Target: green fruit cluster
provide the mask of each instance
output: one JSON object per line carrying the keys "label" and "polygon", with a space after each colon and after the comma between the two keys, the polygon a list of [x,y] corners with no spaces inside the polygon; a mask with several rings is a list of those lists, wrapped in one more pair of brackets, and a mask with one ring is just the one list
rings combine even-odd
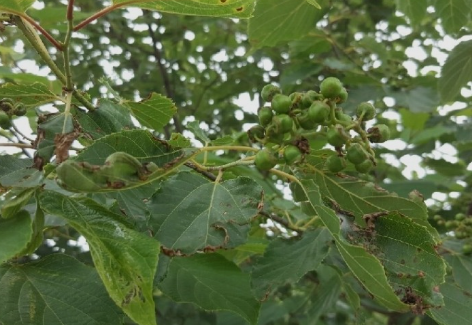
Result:
{"label": "green fruit cluster", "polygon": [[300,142],[308,143],[305,137],[306,134],[318,134],[325,137],[328,143],[334,147],[337,153],[326,160],[326,167],[330,172],[337,173],[345,169],[348,162],[353,164],[356,170],[361,173],[368,173],[376,164],[373,151],[369,143],[381,143],[387,141],[390,137],[390,129],[385,124],[379,124],[365,131],[365,121],[372,120],[375,116],[375,109],[373,105],[367,102],[360,103],[356,110],[356,119],[344,113],[342,108],[338,106],[348,100],[348,93],[340,80],[334,77],[328,77],[321,82],[319,92],[312,90],[304,92],[295,92],[289,95],[283,94],[280,88],[271,84],[264,86],[261,92],[261,97],[267,104],[258,110],[259,124],[248,130],[248,137],[253,142],[262,144],[265,148],[255,156],[255,165],[261,170],[267,170],[272,168],[278,163],[285,163],[289,165],[302,161],[305,154],[309,152],[309,146],[300,144]]}
{"label": "green fruit cluster", "polygon": [[0,102],[0,127],[4,129],[9,129],[12,125],[11,121],[11,117],[15,115],[18,116],[22,116],[26,114],[26,107],[21,103],[16,103],[12,99],[8,98],[3,98]]}

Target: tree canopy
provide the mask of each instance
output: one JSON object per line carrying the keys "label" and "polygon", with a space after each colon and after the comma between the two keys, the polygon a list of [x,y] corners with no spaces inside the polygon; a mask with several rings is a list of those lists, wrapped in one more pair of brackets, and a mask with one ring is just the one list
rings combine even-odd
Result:
{"label": "tree canopy", "polygon": [[1,325],[137,324],[228,325],[388,324],[443,325],[472,324],[472,19],[472,0],[158,0],[69,1],[0,0],[0,311]]}

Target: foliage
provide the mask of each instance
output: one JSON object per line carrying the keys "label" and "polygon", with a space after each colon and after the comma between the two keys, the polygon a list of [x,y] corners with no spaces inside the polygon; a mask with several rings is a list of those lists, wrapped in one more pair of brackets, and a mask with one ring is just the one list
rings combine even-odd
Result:
{"label": "foliage", "polygon": [[281,0],[65,1],[0,0],[0,147],[0,324],[209,324],[300,324],[472,324],[472,137],[471,81],[472,77],[471,5],[469,0],[391,0],[375,1]]}

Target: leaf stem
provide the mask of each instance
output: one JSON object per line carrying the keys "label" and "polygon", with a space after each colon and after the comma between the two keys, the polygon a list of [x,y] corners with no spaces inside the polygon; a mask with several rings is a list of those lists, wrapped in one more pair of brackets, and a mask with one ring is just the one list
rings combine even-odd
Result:
{"label": "leaf stem", "polygon": [[67,80],[62,72],[57,66],[50,56],[46,48],[32,27],[30,27],[30,23],[19,16],[15,16],[14,18],[17,26],[22,32],[39,55],[45,62],[63,85]]}
{"label": "leaf stem", "polygon": [[[28,21],[19,16],[14,16],[14,19],[17,26],[22,32],[39,55],[44,61],[61,83],[64,85],[67,83],[66,77],[52,59],[49,54],[44,44],[37,34],[35,30]],[[96,110],[92,103],[87,100],[83,95],[76,90],[73,90],[73,96],[86,108],[91,111]]]}
{"label": "leaf stem", "polygon": [[269,172],[280,177],[285,178],[292,182],[296,182],[296,183],[300,184],[300,182],[295,176],[279,170],[275,169],[270,169]]}
{"label": "leaf stem", "polygon": [[202,152],[211,151],[224,150],[228,150],[245,151],[249,151],[256,152],[260,150],[256,148],[244,146],[232,146],[224,145],[222,146],[211,146],[205,147],[198,149]]}
{"label": "leaf stem", "polygon": [[30,17],[25,14],[20,17],[25,20],[30,24],[37,30],[51,43],[60,51],[64,50],[63,49],[63,46],[51,35],[43,28],[36,22]]}

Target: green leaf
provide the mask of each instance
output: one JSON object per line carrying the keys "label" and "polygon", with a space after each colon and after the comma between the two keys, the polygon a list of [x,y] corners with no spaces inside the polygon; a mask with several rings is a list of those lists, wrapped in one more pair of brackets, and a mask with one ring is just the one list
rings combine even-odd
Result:
{"label": "green leaf", "polygon": [[274,289],[279,285],[296,282],[306,273],[317,268],[328,253],[331,237],[326,228],[320,228],[316,230],[304,232],[301,236],[289,239],[279,238],[271,242],[267,248],[263,257],[256,262],[252,273],[252,281],[258,297],[262,299],[267,292]]}
{"label": "green leaf", "polygon": [[[22,210],[13,217],[6,220],[0,218],[0,264],[17,255],[26,248],[33,234],[32,220],[28,212],[24,210]],[[0,280],[0,288],[1,286],[1,278]]]}
{"label": "green leaf", "polygon": [[151,213],[150,226],[158,240],[168,249],[190,254],[202,249],[213,249],[223,247],[233,247],[245,242],[249,228],[247,225],[258,212],[258,205],[261,199],[262,189],[252,179],[243,177],[222,182],[213,182],[199,175],[188,172],[182,172],[161,185],[160,189],[152,198],[149,205],[149,209]]}
{"label": "green leaf", "polygon": [[123,213],[134,222],[137,226],[147,223],[150,214],[146,205],[142,202],[149,200],[152,196],[159,188],[160,180],[155,181],[139,187],[121,191],[114,191],[106,193],[106,196],[109,198],[115,199],[122,213]]}
{"label": "green leaf", "polygon": [[396,105],[401,107],[402,106],[407,107],[413,113],[428,113],[435,112],[439,103],[439,97],[435,88],[425,87],[416,87],[406,91],[396,92],[388,92],[388,95],[392,96],[396,101]]}
{"label": "green leaf", "polygon": [[16,172],[31,166],[33,161],[30,159],[22,159],[7,155],[2,155],[0,158],[0,185],[5,186],[4,181],[9,179]]}
{"label": "green leaf", "polygon": [[462,288],[469,288],[469,292],[472,293],[472,289],[471,285],[472,281],[472,261],[469,256],[457,255],[453,255],[449,254],[445,256],[445,257],[452,270],[455,282]]}
{"label": "green leaf", "polygon": [[438,85],[440,94],[443,102],[453,101],[460,92],[461,88],[465,86],[467,82],[472,81],[472,40],[468,40],[460,43],[451,51],[441,71],[441,76]]}
{"label": "green leaf", "polygon": [[47,86],[41,83],[25,84],[20,84],[6,83],[0,87],[0,98],[10,98],[18,102],[21,102],[25,105],[31,107],[35,107],[56,101],[62,101],[63,99],[52,92],[50,90]]}
{"label": "green leaf", "polygon": [[84,133],[88,134],[91,138],[96,139],[106,135],[126,130],[135,128],[128,109],[123,106],[106,99],[101,99],[98,108],[93,111],[89,111],[85,113],[81,111],[76,110],[76,117]]}
{"label": "green leaf", "polygon": [[231,311],[241,316],[252,324],[256,324],[259,312],[260,304],[252,294],[249,275],[242,272],[238,267],[221,256],[217,254],[199,254],[188,257],[176,257],[172,258],[167,270],[167,275],[159,284],[160,289],[167,295],[178,302],[188,302],[193,303],[206,310],[212,311],[221,310]]}
{"label": "green leaf", "polygon": [[187,124],[187,128],[194,134],[197,139],[201,141],[204,145],[211,142],[211,141],[208,137],[205,131],[203,131],[200,127],[200,122],[196,120]]}
{"label": "green leaf", "polygon": [[65,219],[79,232],[85,237],[90,247],[90,251],[97,270],[111,297],[116,304],[121,307],[130,318],[141,325],[155,325],[155,316],[153,296],[152,292],[154,275],[156,271],[157,261],[160,248],[159,244],[156,240],[135,231],[123,224],[121,216],[115,214],[88,198],[75,199],[53,192],[47,191],[41,194],[40,201],[41,207],[48,213],[59,216]]}
{"label": "green leaf", "polygon": [[0,12],[6,12],[16,14],[22,16],[25,12],[35,1],[36,0],[0,0]]}
{"label": "green leaf", "polygon": [[444,29],[447,33],[455,33],[459,32],[461,28],[465,26],[469,20],[469,15],[471,11],[471,5],[470,1],[466,0],[437,0],[433,3],[437,14],[441,19],[442,25]]}
{"label": "green leaf", "polygon": [[306,312],[307,317],[312,324],[316,324],[320,316],[333,310],[339,298],[341,291],[343,280],[340,274],[332,267],[321,265],[317,272],[320,284],[313,292],[313,294],[309,297],[311,304],[309,308]]}
{"label": "green leaf", "polygon": [[26,264],[17,265],[13,264],[0,266],[0,292],[4,293],[0,297],[0,324],[58,325],[69,324],[84,324],[97,325],[122,324],[123,316],[108,295],[95,270],[79,262],[73,258],[62,254],[56,254],[47,256],[37,261]]}
{"label": "green leaf", "polygon": [[[253,11],[255,0],[221,0],[217,1],[211,0],[171,0],[149,1],[143,0],[141,1],[135,1],[131,3],[131,6],[152,10],[176,14],[203,16],[224,17],[245,18],[249,18]],[[112,4],[119,5],[126,5],[130,2],[127,0],[114,0]]]}
{"label": "green leaf", "polygon": [[[437,286],[443,283],[446,272],[446,266],[444,260],[439,256],[434,247],[438,244],[426,228],[415,223],[409,218],[392,211],[385,216],[367,215],[368,227],[363,230],[353,226],[354,231],[350,233],[356,244],[362,246],[381,261],[386,272],[390,284],[400,292],[408,287],[409,304],[412,298],[418,299],[415,303],[424,304],[433,307],[440,307],[443,303],[441,295],[437,291]],[[405,299],[408,292],[405,292]]]}
{"label": "green leaf", "polygon": [[399,111],[402,118],[402,122],[405,127],[408,128],[415,130],[423,130],[426,122],[428,121],[430,117],[430,113],[413,113],[411,110],[403,108],[399,110]]}
{"label": "green leaf", "polygon": [[361,226],[365,225],[363,218],[364,214],[375,213],[385,211],[396,211],[410,218],[419,224],[426,227],[431,233],[435,234],[436,230],[431,226],[427,220],[428,216],[426,207],[424,203],[415,202],[411,200],[393,195],[387,191],[374,185],[373,183],[363,181],[359,179],[345,175],[341,177],[334,175],[328,175],[323,172],[324,157],[324,151],[318,151],[311,154],[306,158],[312,165],[305,168],[302,178],[312,178],[319,188],[321,196],[335,202],[344,211],[351,213],[355,218],[355,223]]}
{"label": "green leaf", "polygon": [[317,1],[313,0],[304,0],[308,3],[318,9],[321,9],[321,7]]}
{"label": "green leaf", "polygon": [[313,180],[302,180],[302,190],[307,199],[310,206],[316,212],[330,232],[342,257],[352,272],[362,284],[372,295],[374,300],[386,307],[395,311],[404,312],[410,309],[407,304],[403,304],[395,294],[392,288],[388,283],[384,268],[378,259],[367,252],[363,247],[350,244],[341,235],[341,224],[339,218],[334,211],[324,206],[322,200],[319,189]]}
{"label": "green leaf", "polygon": [[471,293],[458,286],[449,278],[448,282],[440,286],[440,291],[444,297],[444,301],[445,305],[443,307],[436,309],[431,309],[426,313],[440,324],[445,325],[454,325],[459,324],[468,325],[472,324],[472,300]]}
{"label": "green leaf", "polygon": [[173,116],[177,111],[175,104],[169,99],[157,93],[152,93],[148,98],[140,102],[134,102],[128,101],[124,104],[128,106],[138,121],[144,126],[157,131],[161,132],[163,127],[169,123]]}
{"label": "green leaf", "polygon": [[269,0],[258,0],[253,17],[249,22],[248,31],[250,42],[256,48],[260,48],[266,46],[274,46],[281,42],[295,40],[305,36],[329,9],[329,1],[325,0],[319,1],[324,10],[319,10],[314,7],[305,1],[281,0],[277,1]]}
{"label": "green leaf", "polygon": [[399,11],[403,12],[410,20],[413,26],[419,25],[422,20],[427,14],[428,0],[396,0],[396,4]]}
{"label": "green leaf", "polygon": [[191,141],[179,133],[172,133],[171,136],[170,140],[167,141],[167,143],[171,146],[175,148],[184,148],[191,147]]}
{"label": "green leaf", "polygon": [[35,188],[28,188],[20,190],[13,190],[9,192],[6,196],[5,201],[1,205],[1,217],[7,219],[12,217],[16,215],[29,201],[32,196],[36,190]]}

